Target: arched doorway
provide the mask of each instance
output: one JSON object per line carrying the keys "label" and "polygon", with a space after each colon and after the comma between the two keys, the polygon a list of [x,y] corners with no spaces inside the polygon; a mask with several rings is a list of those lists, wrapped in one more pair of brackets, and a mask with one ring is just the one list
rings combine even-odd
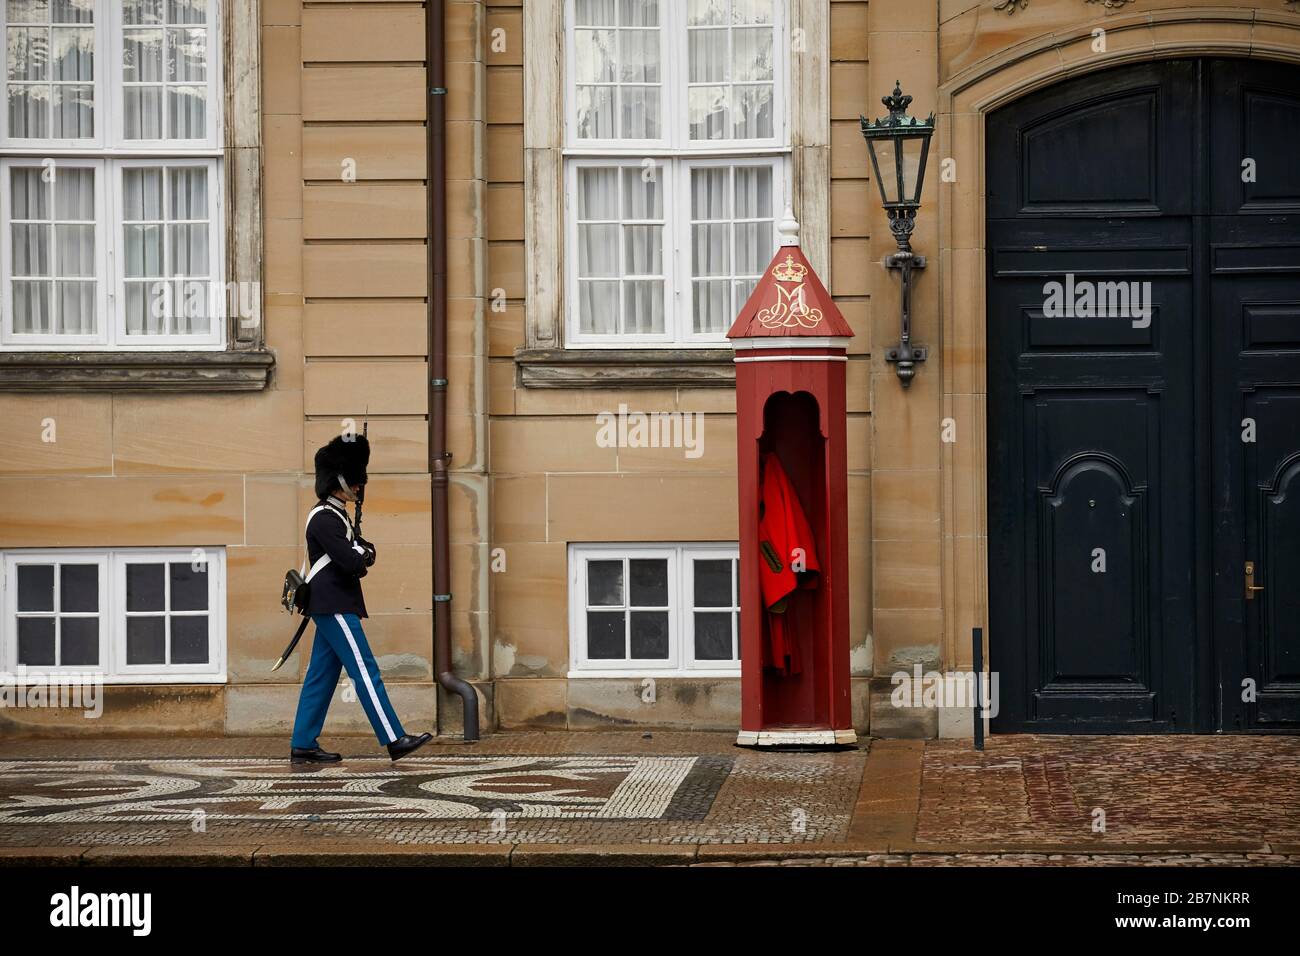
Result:
{"label": "arched doorway", "polygon": [[1134,64],[1078,77],[1032,93],[989,114],[985,137],[987,393],[988,606],[991,666],[1001,674],[1000,731],[1144,733],[1300,729],[1300,181],[1300,67],[1248,60],[1197,58]]}

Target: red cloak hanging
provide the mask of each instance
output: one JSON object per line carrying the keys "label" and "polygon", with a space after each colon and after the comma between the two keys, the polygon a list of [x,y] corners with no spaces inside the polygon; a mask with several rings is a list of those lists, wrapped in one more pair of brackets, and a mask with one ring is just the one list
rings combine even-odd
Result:
{"label": "red cloak hanging", "polygon": [[759,520],[760,582],[768,629],[768,640],[763,647],[763,666],[777,669],[784,676],[801,673],[801,666],[796,637],[786,614],[788,597],[797,589],[814,589],[819,585],[820,571],[812,530],[795,491],[775,453],[763,454],[760,464],[760,501]]}

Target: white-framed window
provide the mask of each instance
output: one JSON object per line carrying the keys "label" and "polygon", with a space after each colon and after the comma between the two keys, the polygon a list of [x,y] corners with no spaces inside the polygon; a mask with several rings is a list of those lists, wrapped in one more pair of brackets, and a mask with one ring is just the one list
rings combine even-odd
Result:
{"label": "white-framed window", "polygon": [[6,39],[0,47],[0,76],[5,84],[5,108],[0,111],[0,346],[13,350],[99,350],[218,349],[224,347],[223,280],[220,0],[0,0],[0,24]]}
{"label": "white-framed window", "polygon": [[569,549],[570,593],[570,635],[572,676],[642,676],[646,674],[710,676],[738,676],[740,663],[738,583],[738,551],[734,544],[574,544]]}
{"label": "white-framed window", "polygon": [[0,669],[12,674],[75,671],[102,674],[106,682],[220,682],[225,680],[225,557],[224,548],[142,549],[71,549],[6,551],[3,562],[3,620],[0,624]]}
{"label": "white-framed window", "polygon": [[566,0],[566,117],[565,144],[567,344],[578,347],[717,346],[776,249],[775,222],[790,192],[786,2],[770,0]]}

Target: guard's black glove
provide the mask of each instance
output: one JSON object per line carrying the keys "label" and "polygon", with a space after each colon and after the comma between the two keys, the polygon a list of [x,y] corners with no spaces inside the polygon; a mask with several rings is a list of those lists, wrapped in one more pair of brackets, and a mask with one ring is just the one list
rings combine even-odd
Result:
{"label": "guard's black glove", "polygon": [[374,545],[364,539],[358,537],[355,542],[364,549],[364,563],[367,568],[372,567],[375,563],[377,559],[377,551]]}

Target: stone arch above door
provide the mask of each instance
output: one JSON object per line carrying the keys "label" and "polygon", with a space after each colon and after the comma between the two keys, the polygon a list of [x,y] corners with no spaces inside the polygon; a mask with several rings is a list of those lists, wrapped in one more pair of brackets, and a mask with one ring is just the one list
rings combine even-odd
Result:
{"label": "stone arch above door", "polygon": [[[1058,0],[1036,19],[1019,14],[1014,23],[982,2],[939,25],[939,84],[936,106],[938,129],[932,160],[938,180],[940,305],[938,354],[943,417],[954,419],[958,440],[941,446],[941,579],[944,612],[943,659],[947,667],[970,667],[972,627],[988,627],[986,459],[985,198],[985,119],[991,111],[1030,92],[1074,76],[1144,60],[1202,56],[1246,57],[1300,63],[1300,13],[1276,0],[1262,0],[1255,9],[1188,3],[1138,11],[1105,11],[1094,5]],[[1104,28],[1105,53],[1094,51],[1095,29]]]}

